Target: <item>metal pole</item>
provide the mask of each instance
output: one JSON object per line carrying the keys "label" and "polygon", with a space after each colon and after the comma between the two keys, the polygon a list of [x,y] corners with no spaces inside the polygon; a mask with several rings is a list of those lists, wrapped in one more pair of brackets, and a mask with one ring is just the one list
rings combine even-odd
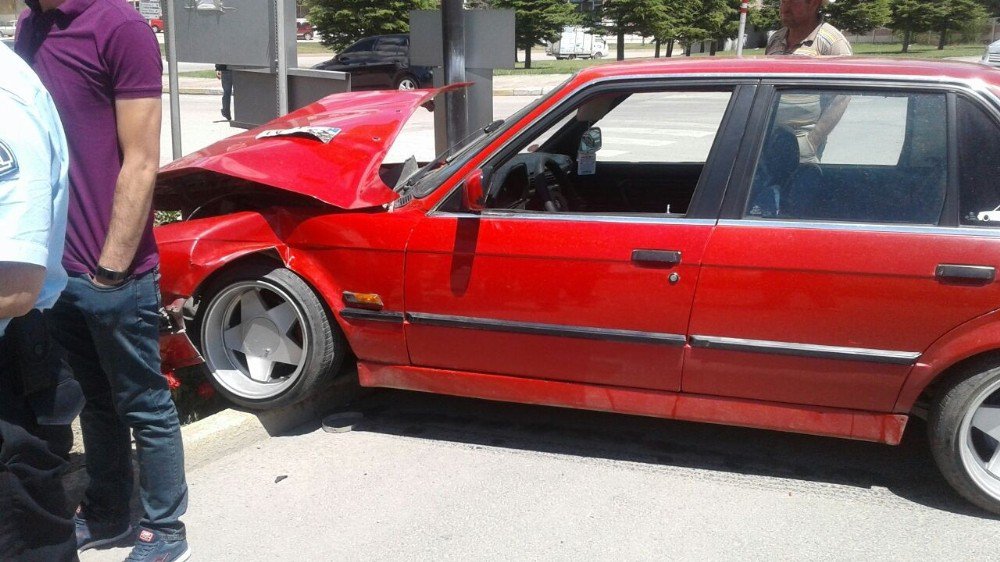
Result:
{"label": "metal pole", "polygon": [[285,50],[286,48],[286,39],[284,31],[284,21],[285,11],[283,7],[284,0],[273,0],[274,4],[276,52],[277,58],[277,113],[279,117],[288,114],[288,67]]}
{"label": "metal pole", "polygon": [[175,0],[162,0],[161,7],[164,2],[166,6],[166,40],[168,64],[170,117],[172,148],[172,158],[176,160],[182,156],[181,131],[179,93],[178,65],[176,47],[176,27]]}
{"label": "metal pole", "polygon": [[744,33],[745,35],[746,22],[748,10],[748,1],[743,1],[740,5],[740,16],[738,32],[736,53],[737,57],[741,57],[743,53]]}
{"label": "metal pole", "polygon": [[[442,0],[443,63],[444,85],[465,82],[465,38],[463,0]],[[447,132],[447,142],[450,147],[468,136],[468,119],[466,91],[460,90],[446,94]]]}

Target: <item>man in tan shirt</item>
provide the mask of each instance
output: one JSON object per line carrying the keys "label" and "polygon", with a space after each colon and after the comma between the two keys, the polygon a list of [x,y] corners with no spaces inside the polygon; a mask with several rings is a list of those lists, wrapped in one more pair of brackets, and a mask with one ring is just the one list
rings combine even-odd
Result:
{"label": "man in tan shirt", "polygon": [[[765,50],[765,55],[794,55],[814,57],[821,56],[851,55],[852,51],[849,43],[842,33],[833,26],[823,21],[821,10],[830,0],[780,0],[780,16],[783,26],[771,36]],[[777,118],[778,122],[787,126],[794,132],[799,142],[801,162],[819,163],[819,153],[829,134],[840,120],[846,110],[849,96],[837,96],[824,105],[819,95],[805,94],[786,94],[781,97]]]}
{"label": "man in tan shirt", "polygon": [[822,19],[821,10],[830,0],[780,0],[780,16],[783,26],[769,38],[765,51],[765,55],[797,55],[810,56],[851,55],[852,51],[849,43],[840,31]]}

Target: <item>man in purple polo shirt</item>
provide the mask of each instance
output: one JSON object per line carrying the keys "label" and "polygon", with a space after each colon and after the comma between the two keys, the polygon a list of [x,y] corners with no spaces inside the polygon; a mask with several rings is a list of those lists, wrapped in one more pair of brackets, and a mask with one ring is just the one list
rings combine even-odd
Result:
{"label": "man in purple polo shirt", "polygon": [[161,370],[158,343],[159,314],[158,257],[152,233],[151,198],[159,161],[162,63],[155,35],[134,8],[121,0],[29,0],[17,28],[16,51],[32,66],[51,93],[65,129],[70,155],[70,208],[63,264],[71,278],[51,314],[57,337],[69,353],[71,366],[88,399],[81,418],[90,484],[76,516],[77,543],[80,550],[115,543],[133,535],[128,511],[133,481],[131,461],[130,429],[134,432],[140,473],[140,492],[144,513],[130,560],[180,561],[190,556],[181,517],[188,503],[178,416]]}

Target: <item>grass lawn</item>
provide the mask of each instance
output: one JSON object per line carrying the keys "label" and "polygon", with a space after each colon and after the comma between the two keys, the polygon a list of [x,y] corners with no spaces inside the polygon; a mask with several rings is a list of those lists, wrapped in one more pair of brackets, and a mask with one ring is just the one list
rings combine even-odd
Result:
{"label": "grass lawn", "polygon": [[335,52],[318,42],[298,41],[297,44],[298,54],[327,54],[331,55]]}
{"label": "grass lawn", "polygon": [[190,71],[182,72],[178,73],[178,76],[186,77],[199,78],[209,78],[216,79],[216,71],[212,70],[199,70],[197,71]]}

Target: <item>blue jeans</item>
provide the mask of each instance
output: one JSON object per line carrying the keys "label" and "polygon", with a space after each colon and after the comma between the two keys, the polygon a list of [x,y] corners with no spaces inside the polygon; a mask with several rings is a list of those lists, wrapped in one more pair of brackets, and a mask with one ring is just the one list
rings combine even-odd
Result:
{"label": "blue jeans", "polygon": [[153,270],[111,288],[97,287],[88,275],[71,275],[66,288],[51,312],[51,326],[57,339],[67,349],[69,362],[86,398],[81,418],[89,484],[82,506],[87,519],[115,522],[127,519],[133,487],[130,430],[134,431],[140,479],[140,495],[144,511],[140,525],[163,534],[166,539],[185,538],[185,529],[179,518],[186,512],[188,494],[184,471],[183,448],[178,417],[166,380],[160,371],[158,270]]}

